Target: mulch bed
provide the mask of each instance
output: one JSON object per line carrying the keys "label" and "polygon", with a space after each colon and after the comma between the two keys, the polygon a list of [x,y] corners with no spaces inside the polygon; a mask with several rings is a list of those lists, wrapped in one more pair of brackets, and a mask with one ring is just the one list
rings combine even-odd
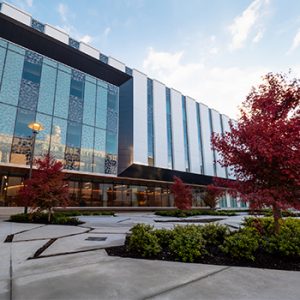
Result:
{"label": "mulch bed", "polygon": [[[256,258],[255,262],[248,261],[244,261],[230,258],[219,252],[218,252],[211,256],[206,256],[202,258],[195,261],[195,263],[232,266],[249,267],[269,269],[285,270],[294,271],[300,271],[300,257],[287,258],[285,257],[275,256],[263,254],[258,254]],[[108,255],[113,256],[126,257],[138,259],[144,259],[146,258],[142,257],[137,253],[128,252],[125,245],[121,246],[106,248]],[[174,261],[176,260],[168,254],[163,251],[159,255],[151,257],[146,259],[155,260]]]}

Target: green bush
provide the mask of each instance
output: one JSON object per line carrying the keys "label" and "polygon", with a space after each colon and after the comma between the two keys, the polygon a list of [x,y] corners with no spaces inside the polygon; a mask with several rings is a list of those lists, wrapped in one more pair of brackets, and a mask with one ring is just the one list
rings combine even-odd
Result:
{"label": "green bush", "polygon": [[246,228],[237,232],[236,232],[231,235],[226,237],[223,245],[220,246],[221,251],[230,256],[237,259],[243,259],[255,261],[255,253],[259,247],[259,235],[255,229]]}
{"label": "green bush", "polygon": [[60,211],[53,213],[59,216],[99,216],[97,215],[102,216],[100,215],[107,216],[114,216],[114,212],[110,211],[79,211],[73,210],[75,211]]}
{"label": "green bush", "polygon": [[252,218],[246,221],[246,225],[249,229],[250,227],[255,228],[261,237],[261,250],[270,254],[285,256],[300,256],[300,220],[291,218],[283,219],[279,222],[281,224],[279,233],[276,236],[274,233],[274,222],[273,218],[260,218],[256,219]]}
{"label": "green bush", "polygon": [[186,226],[176,226],[173,230],[173,240],[170,241],[169,246],[170,251],[176,260],[187,262],[192,262],[206,254],[205,247],[205,240],[204,240],[201,232],[201,228],[195,225],[188,225]]}
{"label": "green bush", "polygon": [[[28,214],[20,213],[22,214],[11,215],[9,221],[14,222],[29,223],[48,224],[48,214],[46,213],[34,213]],[[68,217],[61,214],[57,214],[55,213],[52,218],[50,224],[63,225],[75,225],[84,224],[79,219],[72,217]]]}
{"label": "green bush", "polygon": [[223,216],[235,216],[236,214],[235,212],[222,210],[169,210],[165,211],[156,211],[155,214],[157,215],[169,217],[177,217],[182,218],[194,216],[204,215]]}
{"label": "green bush", "polygon": [[206,242],[206,247],[217,247],[220,245],[222,245],[225,239],[229,234],[230,232],[227,226],[226,225],[214,224],[207,224],[201,227],[201,232],[203,237]]}
{"label": "green bush", "polygon": [[154,232],[158,239],[159,243],[159,245],[163,248],[168,248],[171,241],[173,240],[174,236],[174,232],[173,230],[163,229],[156,229]]}
{"label": "green bush", "polygon": [[127,243],[127,250],[135,252],[143,257],[151,257],[156,255],[161,252],[161,248],[159,244],[159,240],[157,236],[155,234],[153,228],[153,226],[142,224],[136,224],[131,230],[132,234],[129,237]]}

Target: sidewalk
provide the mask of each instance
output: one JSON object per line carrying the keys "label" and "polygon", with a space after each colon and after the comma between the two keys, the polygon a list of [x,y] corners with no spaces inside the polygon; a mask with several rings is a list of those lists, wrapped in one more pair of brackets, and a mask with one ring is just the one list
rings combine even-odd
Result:
{"label": "sidewalk", "polygon": [[[140,218],[146,220],[152,219],[149,215],[135,215],[131,218],[127,213],[118,217],[92,217],[85,227],[32,224],[21,224],[5,222],[0,222],[0,299],[24,299],[28,300],[53,299],[156,299],[263,299],[296,299],[300,299],[300,272],[257,269],[171,262],[132,259],[128,258],[110,257],[103,248],[113,245],[121,245],[124,241],[126,232]],[[38,255],[37,259],[29,259],[50,240],[50,246]],[[15,234],[12,243],[3,243],[8,234]],[[88,227],[93,223],[99,227]],[[92,240],[98,236],[103,239]]]}

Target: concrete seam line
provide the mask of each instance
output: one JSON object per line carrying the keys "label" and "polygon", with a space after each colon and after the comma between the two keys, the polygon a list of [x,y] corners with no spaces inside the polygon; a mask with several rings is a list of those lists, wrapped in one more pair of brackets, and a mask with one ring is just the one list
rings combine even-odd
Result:
{"label": "concrete seam line", "polygon": [[203,276],[201,276],[197,278],[179,285],[171,287],[156,293],[150,296],[148,296],[145,298],[143,298],[143,300],[147,300],[155,297],[158,296],[165,294],[172,291],[186,286],[193,283],[207,278],[217,274],[230,268],[232,267],[228,266],[218,270],[217,270],[213,272]]}

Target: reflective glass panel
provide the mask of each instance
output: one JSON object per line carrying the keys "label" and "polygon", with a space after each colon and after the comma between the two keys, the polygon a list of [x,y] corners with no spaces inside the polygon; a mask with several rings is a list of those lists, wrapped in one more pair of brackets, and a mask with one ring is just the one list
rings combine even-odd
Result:
{"label": "reflective glass panel", "polygon": [[35,156],[40,156],[48,153],[50,144],[51,127],[52,123],[52,117],[44,114],[37,113],[36,117],[36,121],[42,124],[44,128],[43,130],[38,133],[36,139],[35,152]]}
{"label": "reflective glass panel", "polygon": [[43,64],[41,77],[39,95],[38,108],[36,109],[40,112],[48,114],[52,114],[53,108],[54,97],[56,81],[56,76],[57,70],[54,68],[49,66],[44,62]]}
{"label": "reflective glass panel", "polygon": [[9,162],[9,159],[12,141],[15,123],[16,112],[16,108],[8,105],[2,104],[0,102],[0,162]]}
{"label": "reflective glass panel", "polygon": [[106,154],[105,152],[106,136],[105,131],[97,128],[95,130],[95,137],[94,156],[94,172],[99,173],[104,173],[105,155]]}
{"label": "reflective glass panel", "polygon": [[86,81],[85,84],[84,100],[83,119],[83,123],[93,126],[94,126],[95,118],[95,111],[96,91],[96,85]]}
{"label": "reflective glass panel", "polygon": [[66,142],[67,121],[63,119],[53,117],[53,122],[51,135],[51,139],[50,152],[56,159],[63,161],[64,159],[65,146]]}
{"label": "reflective glass panel", "polygon": [[5,49],[1,47],[0,48],[0,89],[1,91],[1,87],[2,73],[4,65],[5,58],[6,54],[6,49]]}
{"label": "reflective glass panel", "polygon": [[0,102],[4,102],[10,104],[17,105],[19,97],[20,84],[21,82],[23,67],[24,60],[24,56],[8,50],[7,54],[6,61],[4,69],[2,81],[1,85]]}
{"label": "reflective glass panel", "polygon": [[57,80],[56,92],[55,103],[54,115],[57,116],[64,118],[67,118],[68,116],[69,101],[70,89],[71,76],[62,71],[58,71]]}
{"label": "reflective glass panel", "polygon": [[107,93],[108,95],[107,89],[102,88],[104,87],[97,86],[97,94],[96,113],[96,127],[103,128],[101,129],[106,129],[107,113]]}
{"label": "reflective glass panel", "polygon": [[93,170],[93,157],[94,137],[94,128],[89,126],[83,125],[82,128],[82,134],[81,149],[80,166],[80,170],[83,171],[88,172],[92,172]]}

